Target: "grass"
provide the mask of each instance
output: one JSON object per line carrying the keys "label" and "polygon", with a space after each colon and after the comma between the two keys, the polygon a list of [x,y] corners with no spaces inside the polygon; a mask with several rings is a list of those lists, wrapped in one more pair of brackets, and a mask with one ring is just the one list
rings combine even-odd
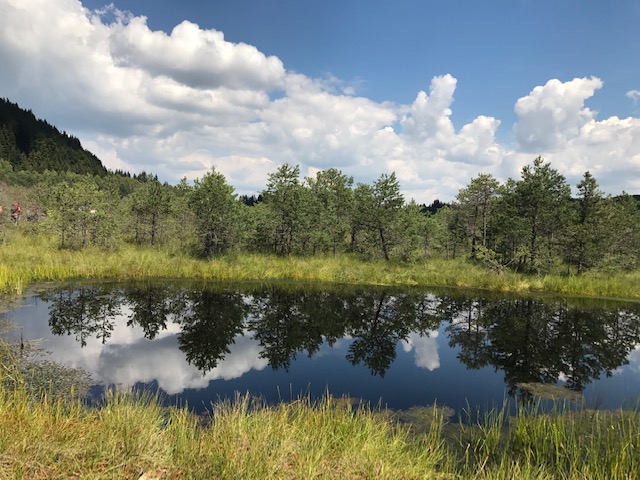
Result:
{"label": "grass", "polygon": [[234,254],[210,260],[195,259],[186,252],[125,245],[113,252],[90,250],[73,252],[57,249],[54,241],[41,236],[11,235],[4,245],[0,245],[0,292],[20,294],[30,285],[39,282],[82,278],[122,280],[152,278],[184,278],[208,281],[295,281],[374,285],[436,286],[482,289],[506,293],[548,293],[579,296],[635,299],[640,297],[640,271],[610,274],[528,276],[511,272],[496,273],[463,260],[434,259],[424,262],[406,264],[381,261],[363,261],[354,256],[347,255],[319,257],[283,257],[249,254]]}
{"label": "grass", "polygon": [[408,431],[387,421],[385,416],[363,408],[350,409],[334,405],[330,396],[315,405],[306,400],[267,407],[248,397],[239,397],[236,401],[217,404],[210,419],[205,422],[184,410],[160,408],[154,398],[111,393],[102,409],[89,409],[77,403],[54,402],[45,397],[33,403],[20,390],[0,393],[0,477],[32,479],[57,478],[139,478],[145,473],[152,478],[217,479],[266,479],[379,478],[397,479],[448,478],[437,471],[438,463],[443,461],[444,451],[436,444],[434,449],[409,435]]}
{"label": "grass", "polygon": [[[480,421],[446,424],[446,415],[434,407],[426,426],[419,427],[415,417],[424,413],[416,409],[403,416],[338,401],[328,396],[316,403],[307,399],[270,406],[246,396],[213,405],[211,417],[203,420],[184,409],[162,409],[154,397],[111,392],[100,409],[89,408],[73,398],[73,389],[61,396],[46,388],[36,390],[25,381],[25,369],[15,368],[9,348],[0,343],[1,374],[0,389],[0,478],[33,479],[67,478],[206,479],[280,478],[481,479],[617,479],[640,478],[640,414],[635,411],[556,411],[549,413],[521,411],[514,417],[507,417],[508,407],[487,413]],[[0,292],[18,294],[34,283],[75,278],[109,279],[186,278],[213,281],[244,280],[291,281],[480,288],[501,292],[534,293],[542,292],[597,297],[640,298],[640,272],[606,275],[528,277],[512,273],[496,274],[463,261],[432,260],[425,263],[405,265],[391,262],[363,262],[352,256],[309,258],[235,255],[209,261],[195,260],[185,253],[126,246],[115,252],[88,251],[72,252],[55,249],[54,243],[40,236],[8,236],[0,247]]]}
{"label": "grass", "polygon": [[411,411],[410,418],[423,414],[428,417],[427,428],[413,428],[412,423],[399,423],[395,413],[352,404],[328,396],[314,402],[305,398],[292,402],[269,406],[249,396],[238,396],[235,400],[215,403],[208,418],[197,417],[186,409],[161,408],[155,397],[110,391],[100,409],[86,407],[79,401],[42,395],[36,398],[18,382],[12,388],[0,387],[0,478],[31,479],[118,479],[122,478],[145,479],[426,479],[621,479],[640,478],[640,414],[635,411],[555,411],[548,413],[521,410],[515,417],[507,417],[508,407],[486,413],[480,421],[455,424],[446,424],[446,413],[435,407],[429,411]]}

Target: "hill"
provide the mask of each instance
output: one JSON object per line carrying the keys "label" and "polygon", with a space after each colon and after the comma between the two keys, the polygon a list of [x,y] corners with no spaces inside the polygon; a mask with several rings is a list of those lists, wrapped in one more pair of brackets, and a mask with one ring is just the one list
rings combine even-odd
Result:
{"label": "hill", "polygon": [[84,149],[77,138],[60,131],[46,121],[39,119],[29,110],[25,110],[6,99],[0,99],[0,158],[8,161],[15,171],[24,170],[70,172],[105,176],[108,172],[100,160],[92,153]]}

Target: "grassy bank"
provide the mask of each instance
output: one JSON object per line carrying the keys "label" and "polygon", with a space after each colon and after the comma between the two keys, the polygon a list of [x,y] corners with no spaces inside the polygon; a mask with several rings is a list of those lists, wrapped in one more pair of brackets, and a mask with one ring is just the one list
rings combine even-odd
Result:
{"label": "grassy bank", "polygon": [[427,428],[416,434],[410,425],[397,423],[392,412],[373,411],[328,397],[316,403],[305,400],[268,407],[246,397],[212,406],[212,415],[205,419],[195,417],[186,410],[160,408],[154,399],[135,398],[122,394],[110,394],[103,409],[89,409],[77,403],[51,400],[46,396],[34,403],[22,389],[0,389],[0,477],[22,479],[94,479],[117,478],[148,479],[366,479],[461,479],[476,478],[499,479],[619,479],[640,478],[640,415],[636,412],[593,412],[522,415],[506,420],[502,412],[489,413],[481,425],[446,424],[435,408]]}
{"label": "grassy bank", "polygon": [[[156,400],[112,392],[101,409],[91,409],[62,395],[35,395],[0,345],[0,478],[34,479],[67,478],[200,479],[310,479],[314,478],[447,479],[485,478],[490,479],[617,479],[640,478],[640,414],[636,411],[584,411],[546,414],[521,412],[509,419],[504,411],[488,412],[479,424],[447,424],[441,410],[436,408],[407,424],[393,412],[372,410],[329,397],[315,403],[307,399],[269,407],[245,396],[234,402],[213,404],[210,418],[196,417],[185,409],[162,409]],[[608,277],[529,277],[506,273],[501,276],[461,261],[434,261],[418,265],[402,265],[385,262],[365,263],[352,257],[326,258],[285,258],[245,255],[207,261],[196,260],[183,253],[126,247],[116,253],[61,251],[43,240],[25,238],[0,247],[0,291],[19,294],[32,283],[71,278],[135,279],[152,278],[190,278],[208,280],[288,280],[375,284],[453,286],[491,289],[504,292],[548,292],[590,296],[639,298],[640,276],[636,273]]]}
{"label": "grassy bank", "polygon": [[17,236],[0,247],[0,293],[20,293],[29,285],[37,282],[75,278],[92,278],[121,280],[151,278],[183,278],[226,281],[260,280],[265,281],[304,281],[361,284],[431,286],[475,288],[514,293],[545,293],[616,298],[640,298],[640,272],[607,274],[529,276],[509,272],[497,273],[462,260],[446,260],[434,259],[424,263],[404,264],[383,261],[364,262],[353,256],[325,257],[283,257],[244,254],[228,256],[207,261],[195,259],[185,252],[129,246],[125,246],[114,252],[91,250],[75,252],[57,249],[54,242],[41,237]]}

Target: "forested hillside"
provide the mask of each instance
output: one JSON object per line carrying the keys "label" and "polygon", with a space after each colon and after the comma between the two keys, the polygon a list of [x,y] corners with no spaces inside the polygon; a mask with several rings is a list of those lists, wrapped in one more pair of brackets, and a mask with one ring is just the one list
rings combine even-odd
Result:
{"label": "forested hillside", "polygon": [[567,180],[540,156],[522,169],[520,177],[501,183],[488,173],[473,178],[450,205],[435,200],[429,207],[404,199],[396,174],[384,174],[371,184],[358,183],[335,168],[319,172],[315,177],[301,178],[298,166],[285,164],[269,175],[265,188],[256,195],[238,197],[221,173],[214,170],[189,185],[185,180],[174,186],[161,183],[154,174],[129,175],[123,172],[107,172],[98,159],[83,151],[78,141],[6,101],[3,105],[2,147],[0,151],[0,204],[5,209],[1,228],[10,228],[10,204],[21,202],[22,214],[15,227],[31,234],[53,236],[59,248],[72,249],[98,248],[115,249],[127,242],[175,252],[176,248],[204,258],[239,252],[308,256],[349,254],[367,260],[376,258],[401,262],[415,262],[435,258],[465,258],[499,272],[506,269],[532,274],[630,270],[640,267],[640,202],[630,194],[604,195],[593,176],[586,171],[573,198]]}
{"label": "forested hillside", "polygon": [[83,149],[79,140],[60,131],[45,121],[37,119],[31,111],[21,109],[17,104],[12,103],[6,99],[0,99],[0,158],[4,158],[11,164],[14,170],[34,170],[41,171],[48,170],[60,172],[68,171],[81,174],[106,175],[107,170],[99,159],[89,151]]}

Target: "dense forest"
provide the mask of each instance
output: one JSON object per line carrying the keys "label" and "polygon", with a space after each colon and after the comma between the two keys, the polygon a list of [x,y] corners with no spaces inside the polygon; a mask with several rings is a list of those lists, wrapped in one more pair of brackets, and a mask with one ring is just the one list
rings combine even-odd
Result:
{"label": "dense forest", "polygon": [[313,178],[301,178],[299,167],[285,164],[269,175],[266,187],[255,196],[237,196],[222,174],[214,170],[189,185],[185,180],[174,186],[161,183],[155,175],[147,173],[132,176],[124,172],[108,172],[96,157],[82,149],[78,140],[63,133],[6,100],[0,106],[0,203],[4,208],[1,228],[10,228],[9,205],[20,201],[23,211],[17,227],[32,235],[56,235],[59,247],[71,249],[96,248],[116,249],[124,242],[149,245],[153,248],[186,249],[204,258],[237,252],[255,252],[282,255],[333,255],[349,253],[368,259],[380,258],[406,262],[438,257],[465,257],[499,271],[505,269],[532,273],[630,270],[638,268],[640,259],[640,202],[631,195],[604,196],[592,174],[586,171],[574,198],[566,179],[540,156],[522,169],[520,177],[501,183],[487,173],[471,179],[450,205],[437,201],[427,207],[405,199],[395,174],[384,174],[371,184],[358,183],[337,169],[322,170]]}
{"label": "dense forest", "polygon": [[83,149],[78,139],[63,132],[52,126],[45,121],[37,119],[31,111],[24,110],[6,99],[0,99],[0,156],[11,164],[14,170],[37,170],[68,171],[81,174],[106,175],[107,170],[99,159],[90,152]]}

